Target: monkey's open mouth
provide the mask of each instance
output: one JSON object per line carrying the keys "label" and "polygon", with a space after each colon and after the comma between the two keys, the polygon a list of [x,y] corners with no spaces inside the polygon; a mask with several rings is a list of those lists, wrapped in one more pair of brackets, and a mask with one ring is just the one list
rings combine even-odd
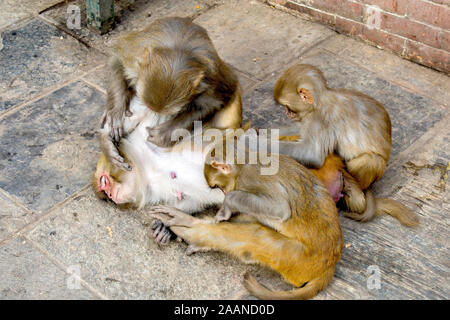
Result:
{"label": "monkey's open mouth", "polygon": [[105,189],[109,184],[109,180],[107,176],[103,175],[100,177],[100,181],[99,186],[100,184],[100,190],[102,191],[106,190]]}
{"label": "monkey's open mouth", "polygon": [[298,117],[296,113],[288,108],[289,107],[285,106],[285,114],[292,120],[298,120]]}
{"label": "monkey's open mouth", "polygon": [[99,179],[99,185],[98,183],[99,189],[99,191],[104,193],[108,198],[111,198],[111,184],[109,178],[106,174],[102,174]]}

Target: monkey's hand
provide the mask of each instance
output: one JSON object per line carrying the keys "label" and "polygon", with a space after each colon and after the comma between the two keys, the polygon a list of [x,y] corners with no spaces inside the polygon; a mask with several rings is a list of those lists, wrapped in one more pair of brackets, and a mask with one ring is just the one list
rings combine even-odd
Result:
{"label": "monkey's hand", "polygon": [[108,134],[104,132],[104,133],[101,134],[100,139],[100,146],[103,153],[110,162],[115,166],[123,170],[130,171],[132,170],[131,166],[129,165],[119,153],[119,151],[112,139]]}
{"label": "monkey's hand", "polygon": [[177,209],[172,207],[161,205],[157,205],[159,206],[154,206],[149,209],[149,215],[154,218],[161,220],[164,225],[168,227],[176,226],[185,227],[191,227],[197,223],[199,223],[201,220],[183,212],[183,211]]}
{"label": "monkey's hand", "polygon": [[[195,218],[190,215],[172,207],[164,206],[153,206],[148,212],[151,217],[156,218],[156,222],[153,223],[159,228],[161,224],[166,227],[170,227],[173,232],[181,239],[188,243],[188,247],[185,254],[190,255],[196,252],[210,250],[210,248],[203,246],[201,243],[202,236],[198,233],[201,231],[197,228],[207,224],[209,225],[213,222],[209,220]],[[162,236],[163,241],[166,236]]]}
{"label": "monkey's hand", "polygon": [[149,134],[147,140],[152,143],[158,146],[163,147],[169,147],[174,145],[178,140],[172,140],[172,132],[173,132],[170,126],[169,127],[170,122],[165,122],[161,124],[152,128],[148,127],[146,128]]}
{"label": "monkey's hand", "polygon": [[230,219],[232,214],[232,212],[230,208],[224,203],[221,207],[219,211],[217,213],[215,217],[215,221],[217,222],[226,221]]}
{"label": "monkey's hand", "polygon": [[170,240],[176,238],[176,236],[169,228],[165,226],[161,220],[157,219],[155,220],[154,220],[151,227],[153,231],[152,237],[153,236],[154,237],[156,242],[162,244],[166,244],[170,242]]}
{"label": "monkey's hand", "polygon": [[125,116],[129,117],[133,114],[127,108],[123,110],[116,108],[112,109],[106,109],[102,122],[102,129],[106,127],[107,130],[109,130],[109,134],[112,140],[117,143],[119,142],[124,133],[123,124],[124,126]]}

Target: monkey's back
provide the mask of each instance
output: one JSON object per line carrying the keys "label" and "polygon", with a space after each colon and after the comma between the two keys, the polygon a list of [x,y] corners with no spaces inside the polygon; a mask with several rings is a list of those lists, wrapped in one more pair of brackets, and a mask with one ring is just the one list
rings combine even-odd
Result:
{"label": "monkey's back", "polygon": [[242,169],[236,185],[236,189],[253,193],[266,198],[271,198],[276,203],[287,202],[287,207],[291,209],[291,218],[284,223],[280,232],[290,237],[295,238],[308,245],[311,250],[319,250],[326,256],[332,252],[340,251],[342,237],[337,208],[330,194],[323,184],[305,167],[289,156],[279,154],[278,172],[273,175],[260,175],[261,165],[245,165]]}
{"label": "monkey's back", "polygon": [[[279,155],[279,173],[269,178],[283,187],[288,196],[289,205],[292,211],[291,219],[287,220],[282,226],[280,232],[290,238],[295,239],[301,244],[298,252],[290,252],[291,258],[299,260],[298,272],[295,277],[297,281],[308,281],[320,274],[333,270],[340,258],[343,244],[340,222],[336,206],[329,192],[315,176],[305,167],[289,156]],[[274,190],[266,190],[270,193]]]}

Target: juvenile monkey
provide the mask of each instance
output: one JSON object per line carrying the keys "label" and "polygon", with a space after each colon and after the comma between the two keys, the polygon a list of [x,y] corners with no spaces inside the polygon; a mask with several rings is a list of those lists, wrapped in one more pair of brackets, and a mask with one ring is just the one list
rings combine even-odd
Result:
{"label": "juvenile monkey", "polygon": [[150,109],[162,117],[164,121],[154,127],[148,129],[148,141],[162,147],[167,147],[176,143],[170,139],[175,129],[192,129],[194,120],[202,120],[206,126],[217,128],[237,128],[241,126],[241,96],[237,78],[230,68],[219,57],[205,29],[193,23],[190,19],[173,17],[156,20],[141,31],[130,32],[116,41],[109,64],[111,74],[107,91],[106,111],[103,117],[101,128],[108,124],[109,130],[102,135],[100,140],[103,153],[110,162],[123,169],[132,170],[120,154],[117,145],[124,133],[123,124],[126,116],[130,116],[129,103],[134,94]]}
{"label": "juvenile monkey", "polygon": [[[417,217],[405,207],[396,202],[386,199],[378,199],[375,203],[370,191],[364,192],[372,183],[382,177],[390,154],[391,142],[391,122],[388,114],[382,105],[374,99],[364,94],[353,90],[328,88],[325,77],[319,69],[311,65],[299,64],[290,68],[277,80],[274,90],[274,97],[277,102],[285,106],[287,115],[295,121],[292,126],[280,129],[280,135],[289,136],[295,135],[299,136],[298,140],[293,142],[281,141],[279,148],[281,153],[290,155],[302,163],[317,168],[321,168],[326,157],[334,152],[345,162],[341,170],[344,178],[344,200],[349,210],[354,213],[348,215],[357,220],[369,220],[376,214],[387,211],[380,209],[389,202],[389,207],[393,210],[390,214],[397,217],[402,223],[416,225]],[[405,213],[396,213],[400,210]]]}
{"label": "juvenile monkey", "polygon": [[198,250],[217,250],[231,254],[248,263],[257,263],[270,268],[280,273],[286,281],[297,287],[290,291],[272,291],[259,284],[250,274],[245,276],[244,285],[251,294],[262,299],[308,299],[313,297],[328,285],[334,274],[335,267],[341,256],[342,244],[342,235],[337,210],[334,202],[327,191],[314,175],[292,158],[280,154],[278,174],[272,175],[260,175],[261,164],[232,164],[214,160],[205,164],[205,177],[211,188],[220,188],[225,194],[225,199],[216,217],[220,220],[228,220],[232,213],[239,213],[239,218],[247,221],[239,223],[234,221],[218,223],[192,217],[178,210],[169,207],[159,206],[149,209],[153,216],[159,219],[177,235],[189,244],[189,253]]}

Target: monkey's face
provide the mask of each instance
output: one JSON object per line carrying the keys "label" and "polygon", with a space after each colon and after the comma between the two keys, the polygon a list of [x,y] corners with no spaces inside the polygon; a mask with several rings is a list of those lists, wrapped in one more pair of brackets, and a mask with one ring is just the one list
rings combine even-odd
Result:
{"label": "monkey's face", "polygon": [[134,192],[135,188],[135,175],[133,171],[123,171],[118,169],[109,162],[106,157],[102,154],[97,164],[92,183],[97,196],[103,199],[109,199],[118,204],[127,204],[135,202]]}
{"label": "monkey's face", "polygon": [[208,184],[212,188],[219,188],[225,193],[235,190],[236,186],[237,170],[232,166],[228,164],[218,162],[213,160],[210,164],[206,163],[204,168],[204,172],[205,178]]}

